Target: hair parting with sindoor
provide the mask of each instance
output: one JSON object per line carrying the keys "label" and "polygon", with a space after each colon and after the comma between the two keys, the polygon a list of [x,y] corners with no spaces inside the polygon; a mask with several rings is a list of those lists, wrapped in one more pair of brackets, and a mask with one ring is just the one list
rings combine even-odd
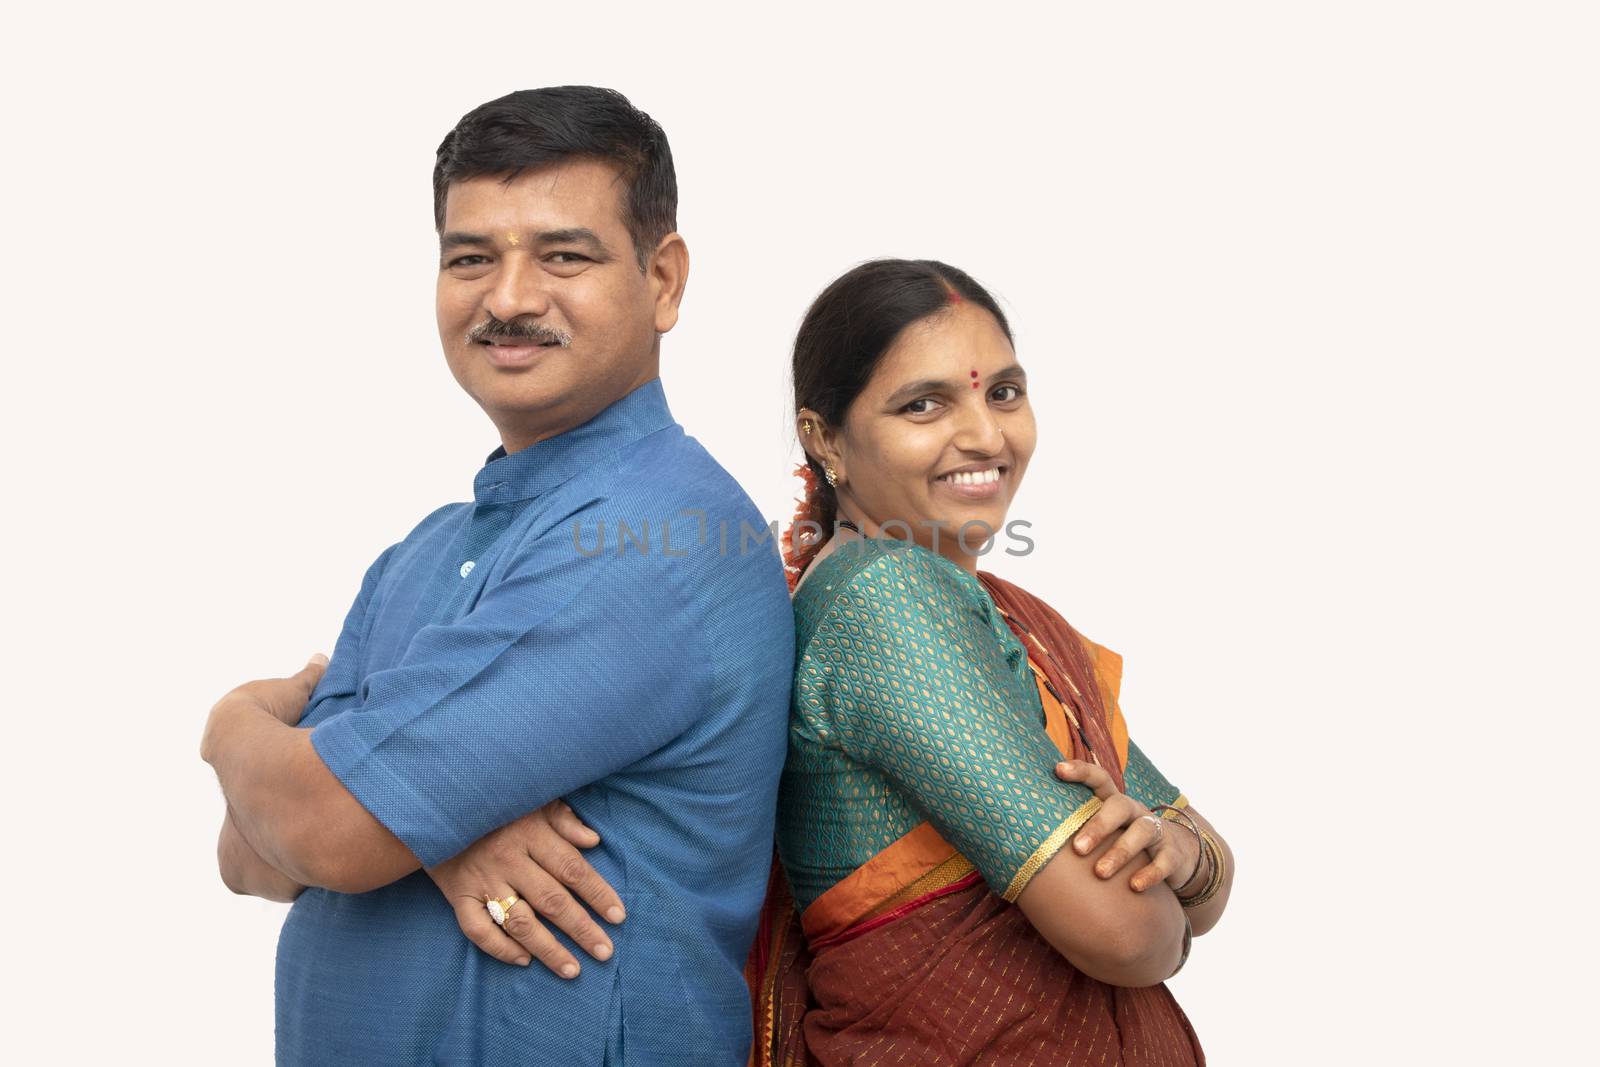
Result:
{"label": "hair parting with sindoor", "polygon": [[[860,264],[831,283],[810,305],[796,336],[792,367],[795,410],[813,409],[829,427],[838,427],[897,338],[908,327],[967,300],[990,312],[1009,341],[1013,339],[1006,317],[991,294],[964,271],[935,260],[879,259]],[[786,561],[792,586],[832,532],[839,508],[836,493],[826,482],[822,465],[808,455],[799,472],[807,488],[784,540]],[[795,537],[795,523],[814,522],[823,534],[802,545]]]}

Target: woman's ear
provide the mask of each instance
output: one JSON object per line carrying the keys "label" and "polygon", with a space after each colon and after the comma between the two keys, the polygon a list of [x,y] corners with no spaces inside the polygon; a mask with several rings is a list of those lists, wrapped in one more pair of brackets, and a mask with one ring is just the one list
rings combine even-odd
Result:
{"label": "woman's ear", "polygon": [[840,449],[839,430],[823,421],[821,416],[810,408],[801,408],[795,415],[795,432],[800,438],[800,446],[805,449],[805,454],[815,461],[825,470],[832,470],[842,479],[843,461]]}
{"label": "woman's ear", "polygon": [[803,408],[796,414],[796,434],[808,457],[825,466],[831,464],[837,467],[838,457],[833,432],[826,423],[813,409]]}
{"label": "woman's ear", "polygon": [[809,408],[802,408],[797,412],[795,426],[796,435],[808,457],[815,459],[820,459],[817,449],[821,436],[822,421],[815,411]]}

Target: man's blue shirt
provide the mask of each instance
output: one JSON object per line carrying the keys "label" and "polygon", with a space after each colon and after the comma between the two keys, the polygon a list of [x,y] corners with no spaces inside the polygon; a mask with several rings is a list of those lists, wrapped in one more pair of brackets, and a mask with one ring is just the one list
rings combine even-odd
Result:
{"label": "man's blue shirt", "polygon": [[672,420],[659,382],[652,380],[580,427],[507,456],[498,448],[475,478],[473,502],[441,507],[371,565],[303,721],[320,756],[351,792],[427,866],[454,856],[486,833],[563,796],[602,839],[586,857],[622,897],[629,917],[610,931],[617,952],[603,963],[564,940],[583,966],[575,981],[495,961],[464,938],[449,904],[424,871],[363,895],[309,889],[295,902],[280,936],[276,975],[278,1059],[283,1064],[743,1064],[750,1040],[749,1005],[741,969],[754,932],[770,863],[776,788],[784,756],[793,653],[792,618],[778,557],[764,521],[735,481]]}

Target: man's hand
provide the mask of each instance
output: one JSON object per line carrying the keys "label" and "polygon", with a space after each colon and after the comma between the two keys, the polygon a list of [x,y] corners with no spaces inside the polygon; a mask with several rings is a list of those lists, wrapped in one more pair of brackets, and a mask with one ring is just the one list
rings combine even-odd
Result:
{"label": "man's hand", "polygon": [[244,683],[224,695],[212,708],[202,738],[201,757],[210,763],[215,731],[219,719],[241,704],[248,704],[265,710],[288,726],[296,726],[307,707],[311,694],[320,680],[329,661],[325,655],[316,652],[299,672],[286,678],[263,679]]}
{"label": "man's hand", "polygon": [[[259,680],[245,683],[226,694],[211,710],[202,740],[202,757],[208,759],[219,715],[225,715],[236,702],[248,702],[265,710],[287,725],[293,726],[298,722],[328,662],[327,657],[317,652],[302,670],[287,678]],[[281,902],[292,902],[305,887],[264,861],[240,834],[230,811],[226,810],[218,843],[218,862],[223,881],[233,892]]]}
{"label": "man's hand", "polygon": [[[577,850],[599,844],[599,837],[562,801],[558,800],[487,835],[450,860],[426,869],[454,909],[461,929],[476,946],[502,962],[525,966],[535,957],[560,977],[573,978],[579,973],[579,963],[535,917],[537,911],[598,960],[610,959],[614,945],[572,893],[612,923],[621,923],[626,915],[619,897]],[[490,899],[502,899],[514,895],[519,901],[509,910],[504,927],[497,927],[484,905]]]}
{"label": "man's hand", "polygon": [[294,675],[284,678],[263,679],[244,683],[223,698],[248,698],[267,710],[286,725],[293,726],[298,723],[308,704],[311,694],[320,680],[329,662],[328,657],[320,652],[312,655],[304,667]]}
{"label": "man's hand", "polygon": [[226,812],[218,843],[218,863],[223,882],[233,893],[259,897],[267,900],[284,903],[292,903],[306,887],[266,863],[250,846],[238,831],[230,814]]}

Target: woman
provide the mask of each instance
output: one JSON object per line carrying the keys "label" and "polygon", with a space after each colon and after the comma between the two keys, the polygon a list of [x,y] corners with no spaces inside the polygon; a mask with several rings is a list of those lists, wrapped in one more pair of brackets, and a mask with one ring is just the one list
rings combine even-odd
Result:
{"label": "woman", "polygon": [[754,1064],[1200,1064],[1204,1057],[1186,1018],[1161,982],[1183,963],[1191,934],[1208,931],[1226,905],[1233,868],[1227,845],[1130,740],[1116,703],[1121,658],[1083,638],[1046,604],[976,567],[988,532],[999,533],[1035,446],[1035,423],[1006,320],[991,296],[963,272],[933,261],[883,260],[854,268],[818,296],[799,331],[794,354],[797,429],[807,457],[808,492],[788,542],[797,630],[797,675],[778,821],[778,869],[748,971],[755,1003]]}

